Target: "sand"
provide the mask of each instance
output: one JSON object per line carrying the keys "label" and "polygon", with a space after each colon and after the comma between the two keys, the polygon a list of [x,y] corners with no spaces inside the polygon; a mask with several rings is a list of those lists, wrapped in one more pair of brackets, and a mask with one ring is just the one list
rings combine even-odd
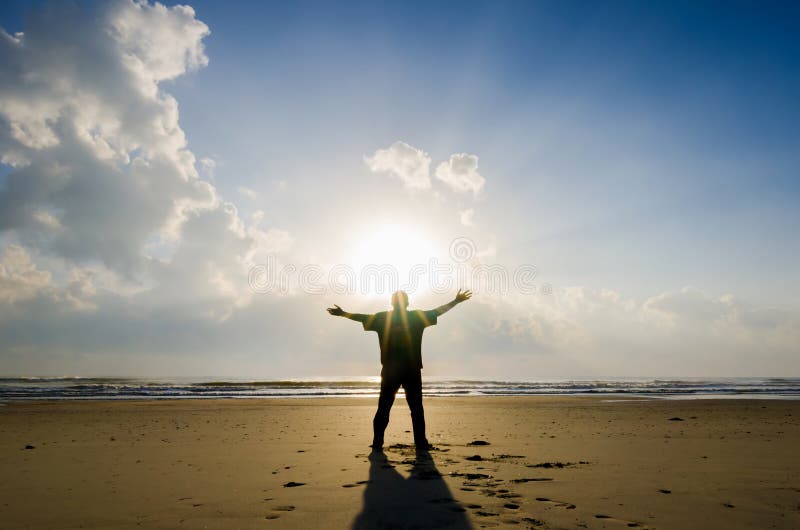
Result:
{"label": "sand", "polygon": [[0,528],[330,528],[334,529],[409,528],[754,528],[800,528],[800,401],[733,400],[610,400],[596,397],[426,398],[429,437],[439,450],[417,456],[411,444],[410,421],[406,404],[398,399],[387,434],[385,453],[369,453],[374,399],[119,401],[12,403],[0,407]]}

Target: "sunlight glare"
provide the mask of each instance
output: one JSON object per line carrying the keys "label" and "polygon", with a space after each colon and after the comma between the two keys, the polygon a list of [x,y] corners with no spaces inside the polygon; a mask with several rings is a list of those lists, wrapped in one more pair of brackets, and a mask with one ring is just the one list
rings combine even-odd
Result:
{"label": "sunlight glare", "polygon": [[[414,227],[408,227],[393,223],[388,223],[371,230],[355,241],[348,261],[359,272],[369,265],[391,265],[397,271],[400,287],[407,283],[412,268],[416,266],[427,266],[430,259],[436,256],[435,245],[419,230]],[[424,288],[427,284],[427,275],[419,277],[419,287]]]}

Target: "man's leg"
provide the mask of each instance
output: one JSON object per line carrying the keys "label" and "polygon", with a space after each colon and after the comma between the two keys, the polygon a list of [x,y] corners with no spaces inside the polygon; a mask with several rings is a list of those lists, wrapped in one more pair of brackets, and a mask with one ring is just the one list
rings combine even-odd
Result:
{"label": "man's leg", "polygon": [[429,444],[426,437],[424,411],[422,401],[422,389],[421,372],[416,370],[407,375],[403,381],[403,385],[407,402],[411,412],[415,443],[418,448],[427,448]]}
{"label": "man's leg", "polygon": [[390,411],[394,401],[397,392],[400,386],[400,381],[391,374],[383,373],[381,381],[381,388],[379,397],[378,408],[373,420],[373,428],[374,434],[372,447],[377,449],[383,447],[384,434],[389,422]]}

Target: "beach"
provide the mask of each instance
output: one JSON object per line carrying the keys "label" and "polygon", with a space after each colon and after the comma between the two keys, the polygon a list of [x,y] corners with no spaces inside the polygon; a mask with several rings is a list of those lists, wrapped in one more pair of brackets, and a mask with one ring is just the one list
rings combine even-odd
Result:
{"label": "beach", "polygon": [[383,453],[370,453],[371,423],[376,404],[373,398],[118,400],[9,402],[0,407],[0,519],[2,528],[514,528],[800,528],[800,400],[708,399],[670,400],[604,396],[527,396],[523,397],[441,397],[425,399],[429,438],[437,448],[426,455],[414,452],[408,408],[401,396],[394,406]]}

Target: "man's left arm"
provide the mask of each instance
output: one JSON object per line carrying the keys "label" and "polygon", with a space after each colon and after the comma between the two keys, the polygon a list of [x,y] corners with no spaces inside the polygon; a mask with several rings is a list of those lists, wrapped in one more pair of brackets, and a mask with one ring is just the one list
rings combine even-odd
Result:
{"label": "man's left arm", "polygon": [[364,323],[370,320],[374,316],[369,314],[350,313],[344,310],[335,303],[333,307],[327,308],[327,312],[333,316],[339,316],[347,318],[351,320],[359,322]]}
{"label": "man's left arm", "polygon": [[451,301],[446,304],[440,306],[433,310],[438,317],[442,315],[460,303],[470,299],[473,293],[469,290],[463,290],[459,289],[455,298]]}

